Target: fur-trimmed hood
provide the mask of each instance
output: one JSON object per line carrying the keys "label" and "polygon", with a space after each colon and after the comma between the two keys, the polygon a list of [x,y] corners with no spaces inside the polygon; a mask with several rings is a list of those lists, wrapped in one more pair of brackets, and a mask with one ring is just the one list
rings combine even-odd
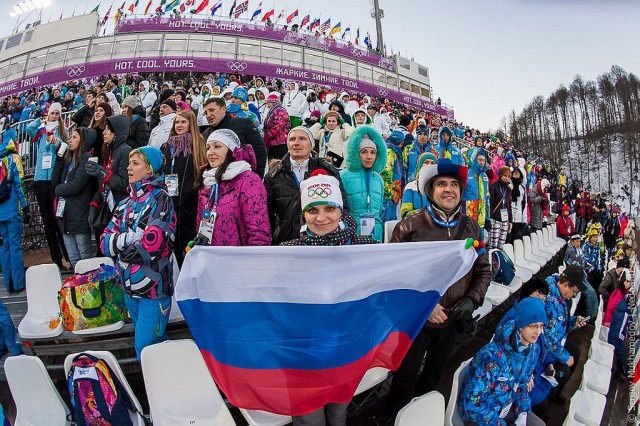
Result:
{"label": "fur-trimmed hood", "polygon": [[363,169],[361,163],[359,156],[359,150],[360,142],[366,134],[375,144],[377,149],[376,160],[372,168],[376,172],[381,173],[385,168],[387,160],[387,147],[381,136],[372,126],[366,125],[360,125],[352,133],[347,143],[346,152],[346,168],[351,171],[358,171]]}

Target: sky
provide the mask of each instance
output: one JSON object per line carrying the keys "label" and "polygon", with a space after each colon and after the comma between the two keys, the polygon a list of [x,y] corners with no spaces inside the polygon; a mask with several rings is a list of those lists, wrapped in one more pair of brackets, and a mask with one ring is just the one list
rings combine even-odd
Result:
{"label": "sky", "polygon": [[[385,15],[382,22],[384,40],[388,50],[400,53],[429,68],[433,96],[454,107],[456,119],[481,130],[497,129],[501,120],[514,108],[517,114],[535,95],[547,96],[562,84],[569,85],[577,73],[592,81],[615,65],[635,74],[640,74],[640,2],[635,0],[457,0],[433,2],[428,0],[378,0]],[[372,0],[297,0],[279,0],[275,2],[263,1],[263,12],[275,4],[276,12],[286,8],[289,13],[299,7],[300,19],[309,12],[313,17],[331,18],[333,25],[340,20],[343,29],[349,26],[353,35],[358,27],[362,39],[368,30],[375,40],[375,23],[371,16]],[[50,0],[51,4],[42,13],[43,22],[60,17],[91,10],[100,3],[99,14],[103,15],[112,3],[108,0]],[[0,12],[7,16],[17,0],[1,0]],[[8,18],[10,25],[0,26],[0,36],[8,36],[17,18]],[[223,0],[222,12],[227,14],[233,0]],[[260,0],[249,0],[249,13],[254,11]],[[138,8],[142,11],[148,0],[140,0]],[[122,0],[115,0],[115,9],[122,4]],[[153,0],[154,8],[161,0]],[[134,0],[126,0],[127,7]]]}

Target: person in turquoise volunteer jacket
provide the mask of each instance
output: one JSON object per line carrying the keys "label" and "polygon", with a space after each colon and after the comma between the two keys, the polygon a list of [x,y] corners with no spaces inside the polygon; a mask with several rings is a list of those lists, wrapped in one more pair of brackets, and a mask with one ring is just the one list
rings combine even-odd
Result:
{"label": "person in turquoise volunteer jacket", "polygon": [[494,336],[494,340],[480,350],[469,364],[469,370],[463,382],[458,402],[461,417],[465,426],[488,425],[507,426],[544,425],[544,422],[531,412],[531,402],[528,395],[532,385],[532,374],[540,356],[540,348],[536,343],[548,321],[546,315],[543,300],[531,297],[523,300],[517,305],[515,320],[507,321],[498,327]]}
{"label": "person in turquoise volunteer jacket", "polygon": [[486,174],[489,167],[487,165],[487,154],[485,150],[481,148],[473,151],[471,155],[471,165],[468,172],[468,179],[462,199],[464,209],[466,214],[478,223],[484,234],[485,222],[490,219],[489,214],[490,199],[489,188],[489,179]]}
{"label": "person in turquoise volunteer jacket", "polygon": [[[0,236],[2,240],[0,247],[0,263],[2,268],[6,290],[10,292],[19,292],[25,288],[25,279],[22,246],[22,239],[23,223],[28,224],[30,220],[29,208],[22,189],[18,166],[12,154],[15,150],[16,133],[14,129],[8,129],[3,133],[0,148]],[[21,221],[19,207],[22,207],[23,217]]]}
{"label": "person in turquoise volunteer jacket", "polygon": [[380,173],[385,169],[387,158],[387,148],[380,134],[372,126],[362,125],[353,131],[347,143],[346,152],[346,169],[340,172],[347,200],[350,207],[350,212],[358,224],[358,235],[367,236],[373,236],[377,241],[382,241],[383,231],[383,226],[381,218],[384,206],[384,181]]}
{"label": "person in turquoise volunteer jacket", "polygon": [[61,142],[68,142],[67,134],[64,123],[61,117],[62,107],[60,103],[55,102],[50,105],[47,117],[35,120],[27,126],[27,133],[36,147],[37,156],[36,167],[33,183],[33,188],[38,204],[47,242],[52,260],[59,268],[63,269],[62,258],[68,259],[68,255],[64,245],[62,233],[58,226],[53,209],[54,189],[51,182],[52,174],[56,159],[56,153]]}
{"label": "person in turquoise volunteer jacket", "polygon": [[[401,217],[404,218],[416,211],[425,207],[428,203],[427,196],[418,189],[418,179],[412,181],[407,184],[403,193],[401,209]],[[418,157],[417,164],[418,173],[423,166],[427,166],[436,163],[438,159],[436,155],[429,150]]]}
{"label": "person in turquoise volunteer jacket", "polygon": [[430,140],[429,139],[429,128],[425,125],[419,125],[416,129],[417,138],[410,144],[404,148],[403,156],[405,172],[406,172],[405,181],[408,183],[416,180],[419,169],[417,165],[419,157],[426,152],[431,152],[438,157],[437,151],[433,148]]}
{"label": "person in turquoise volunteer jacket", "polygon": [[459,165],[466,165],[460,149],[452,145],[453,138],[451,129],[445,126],[441,126],[438,132],[439,143],[435,148],[437,152],[440,159],[449,159],[453,163]]}

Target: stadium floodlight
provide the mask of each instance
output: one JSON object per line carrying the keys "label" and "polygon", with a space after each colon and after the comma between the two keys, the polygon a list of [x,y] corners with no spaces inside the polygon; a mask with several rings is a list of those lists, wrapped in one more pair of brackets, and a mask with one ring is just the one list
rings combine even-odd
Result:
{"label": "stadium floodlight", "polygon": [[25,0],[20,2],[13,6],[13,10],[9,13],[11,17],[15,17],[24,14],[30,13],[36,10],[40,10],[50,5],[51,0]]}

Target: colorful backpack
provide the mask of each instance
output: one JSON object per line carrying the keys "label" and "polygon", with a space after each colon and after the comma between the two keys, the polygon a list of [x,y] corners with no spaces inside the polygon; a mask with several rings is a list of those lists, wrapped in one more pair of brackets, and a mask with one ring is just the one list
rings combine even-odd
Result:
{"label": "colorful backpack", "polygon": [[494,281],[505,285],[509,285],[515,276],[515,266],[506,253],[502,250],[493,250],[491,256],[493,274],[492,281]]}
{"label": "colorful backpack", "polygon": [[12,189],[12,178],[10,168],[10,159],[7,157],[3,157],[5,158],[0,159],[0,202],[4,202],[10,198]]}
{"label": "colorful backpack", "polygon": [[132,425],[130,412],[138,412],[129,395],[122,384],[105,361],[86,353],[82,353],[74,357],[67,381],[71,400],[73,421],[78,425],[95,426],[123,426]]}

